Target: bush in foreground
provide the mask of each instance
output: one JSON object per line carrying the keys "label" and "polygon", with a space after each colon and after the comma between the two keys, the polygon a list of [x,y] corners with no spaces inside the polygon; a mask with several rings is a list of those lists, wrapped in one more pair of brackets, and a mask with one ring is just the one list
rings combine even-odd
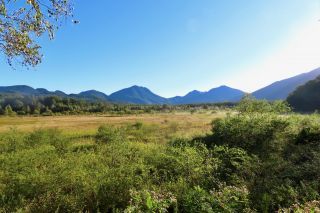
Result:
{"label": "bush in foreground", "polygon": [[320,194],[320,117],[316,115],[308,116],[278,114],[273,112],[256,113],[252,112],[230,115],[213,123],[212,133],[207,136],[193,139],[176,139],[168,143],[155,143],[150,140],[146,142],[145,137],[155,133],[143,125],[129,125],[124,127],[102,126],[92,138],[71,138],[56,130],[38,130],[31,133],[21,133],[14,130],[0,136],[0,212],[169,212],[264,212],[317,211]]}

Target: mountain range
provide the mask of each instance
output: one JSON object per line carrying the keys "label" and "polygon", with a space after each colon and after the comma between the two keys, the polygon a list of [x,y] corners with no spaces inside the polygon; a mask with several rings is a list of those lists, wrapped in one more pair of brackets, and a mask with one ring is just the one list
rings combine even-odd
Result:
{"label": "mountain range", "polygon": [[[59,90],[51,91],[41,88],[35,89],[29,86],[21,85],[16,86],[4,86],[0,87],[0,94],[15,94],[27,96],[52,96],[67,97],[86,100],[89,101],[98,101],[118,103],[145,104],[187,104],[206,103],[229,102],[238,102],[246,93],[240,90],[229,87],[224,85],[205,92],[195,90],[183,96],[178,96],[170,98],[164,98],[154,93],[147,88],[139,86],[134,86],[117,91],[108,96],[100,91],[92,90],[85,91],[78,94],[67,94]],[[290,78],[275,82],[267,86],[252,93],[252,95],[258,99],[275,100],[279,99],[283,100],[287,98],[295,89],[320,75],[320,67],[310,72],[301,74]]]}
{"label": "mountain range", "polygon": [[224,86],[217,87],[210,90],[206,92],[202,92],[195,90],[182,97],[181,96],[177,96],[169,99],[170,103],[176,104],[180,104],[201,103],[207,103],[228,102],[236,102],[240,100],[245,94],[243,91],[226,86],[222,85]]}

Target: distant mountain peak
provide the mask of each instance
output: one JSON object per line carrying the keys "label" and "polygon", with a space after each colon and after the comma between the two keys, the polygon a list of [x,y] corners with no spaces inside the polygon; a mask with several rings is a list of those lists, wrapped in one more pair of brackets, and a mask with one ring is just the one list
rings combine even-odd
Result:
{"label": "distant mountain peak", "polygon": [[224,85],[222,85],[216,88],[222,89],[226,89],[231,88],[231,87]]}
{"label": "distant mountain peak", "polygon": [[177,97],[170,98],[171,103],[176,104],[185,104],[206,103],[227,102],[234,102],[238,101],[242,98],[245,93],[243,91],[235,89],[233,89],[233,88],[223,85],[218,87],[208,90],[210,91],[205,92],[197,91],[199,90],[194,90],[190,92],[186,95],[182,97],[176,96]]}
{"label": "distant mountain peak", "polygon": [[128,88],[123,89],[111,94],[110,99],[117,102],[125,103],[146,104],[159,104],[170,103],[167,99],[162,97],[155,94],[151,91],[148,88],[135,85]]}
{"label": "distant mountain peak", "polygon": [[194,90],[190,92],[186,95],[197,95],[203,93],[197,90]]}
{"label": "distant mountain peak", "polygon": [[12,93],[29,94],[37,94],[38,92],[38,91],[31,87],[26,85],[16,85],[12,86],[8,86],[6,87],[7,86],[0,87],[0,92],[5,93]]}
{"label": "distant mountain peak", "polygon": [[109,101],[109,97],[104,93],[96,90],[91,89],[93,90],[90,90],[84,91],[76,95],[73,95],[73,97],[76,97],[89,100],[94,101]]}
{"label": "distant mountain peak", "polygon": [[4,88],[11,89],[22,90],[26,89],[30,90],[34,90],[35,89],[31,87],[26,85],[14,85],[10,86],[5,86],[0,88]]}
{"label": "distant mountain peak", "polygon": [[140,90],[151,91],[146,87],[135,85],[132,86],[124,89],[127,89]]}
{"label": "distant mountain peak", "polygon": [[136,85],[134,85],[132,86],[127,88],[144,88],[146,87]]}
{"label": "distant mountain peak", "polygon": [[235,89],[225,85],[221,85],[221,86],[210,89],[208,92],[212,91],[223,90],[237,90]]}
{"label": "distant mountain peak", "polygon": [[[96,93],[100,93],[101,95],[102,92],[92,89],[93,90],[89,90],[81,92],[78,94],[83,94]],[[103,92],[103,94],[104,94],[104,93]]]}

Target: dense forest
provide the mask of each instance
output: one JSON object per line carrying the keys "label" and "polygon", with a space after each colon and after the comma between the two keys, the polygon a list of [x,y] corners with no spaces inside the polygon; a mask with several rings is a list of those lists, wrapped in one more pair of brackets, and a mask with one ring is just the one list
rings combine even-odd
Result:
{"label": "dense forest", "polygon": [[54,115],[74,115],[94,113],[97,114],[101,113],[122,114],[137,114],[141,113],[164,112],[171,112],[177,110],[181,110],[193,112],[193,111],[202,109],[207,110],[209,109],[214,110],[232,107],[235,103],[197,104],[173,105],[164,104],[160,105],[146,105],[124,104],[115,104],[107,102],[95,101],[91,101],[73,98],[66,98],[55,96],[34,96],[12,95],[0,95],[0,115],[14,116],[17,115],[43,115],[47,116]]}
{"label": "dense forest", "polygon": [[17,132],[17,129],[0,136],[0,212],[193,212],[316,212],[320,210],[320,145],[320,119],[318,115],[300,115],[290,114],[290,108],[284,103],[272,103],[245,99],[237,106],[238,114],[230,113],[226,117],[215,120],[212,124],[211,134],[192,138],[175,138],[166,143],[149,142],[143,137],[151,137],[152,133],[145,124],[140,123],[119,127],[106,125],[100,127],[90,140],[81,136],[71,138],[57,130],[39,130],[29,133]]}
{"label": "dense forest", "polygon": [[315,79],[308,82],[306,84],[299,87],[287,98],[287,100],[290,104],[296,111],[305,112],[313,112],[317,110],[318,112],[320,109],[320,76]]}

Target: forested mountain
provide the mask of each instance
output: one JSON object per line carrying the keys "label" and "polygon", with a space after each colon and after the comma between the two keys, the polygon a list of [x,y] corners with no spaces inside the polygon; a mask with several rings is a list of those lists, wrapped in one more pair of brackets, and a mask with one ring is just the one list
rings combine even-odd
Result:
{"label": "forested mountain", "polygon": [[57,90],[53,92],[46,90],[48,89],[41,88],[35,89],[29,86],[23,85],[16,85],[14,86],[4,86],[0,87],[0,94],[14,94],[32,96],[55,96],[64,97],[68,96],[68,95],[61,91]]}
{"label": "forested mountain", "polygon": [[240,100],[243,96],[245,94],[243,91],[235,89],[225,86],[219,86],[221,87],[214,88],[206,92],[202,92],[195,90],[182,97],[179,96],[175,97],[169,99],[171,104],[181,104],[200,103],[207,103],[228,102],[236,102]]}
{"label": "forested mountain", "polygon": [[93,90],[85,91],[78,94],[71,94],[69,95],[63,92],[58,90],[54,91],[48,91],[47,89],[41,88],[35,89],[29,86],[23,85],[16,85],[14,86],[0,87],[0,94],[5,95],[18,95],[34,97],[40,97],[55,96],[63,98],[69,98],[82,99],[88,101],[108,101],[108,96],[101,92]]}
{"label": "forested mountain", "polygon": [[306,83],[306,84],[299,87],[287,98],[288,103],[297,111],[308,112],[312,112],[316,110],[320,110],[320,76],[313,80],[312,80]]}
{"label": "forested mountain", "polygon": [[109,101],[109,97],[105,94],[101,92],[94,90],[87,90],[89,91],[85,91],[78,94],[70,94],[69,96],[73,98],[83,99],[87,100],[96,101],[104,101],[108,102]]}
{"label": "forested mountain", "polygon": [[142,104],[164,104],[169,103],[168,99],[162,97],[157,95],[152,92],[147,88],[138,86],[133,86],[113,93],[109,96],[111,101],[123,103]]}
{"label": "forested mountain", "polygon": [[279,81],[276,82],[268,86],[258,90],[251,94],[256,98],[259,99],[275,100],[280,99],[285,100],[289,95],[291,93],[298,87],[315,78],[320,75],[320,68],[319,68],[310,72],[301,74],[290,78]]}

